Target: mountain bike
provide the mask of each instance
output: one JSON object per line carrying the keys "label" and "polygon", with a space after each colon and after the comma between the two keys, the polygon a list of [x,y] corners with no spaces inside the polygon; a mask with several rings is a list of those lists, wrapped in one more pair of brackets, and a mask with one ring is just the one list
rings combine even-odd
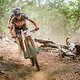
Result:
{"label": "mountain bike", "polygon": [[[25,60],[26,59],[29,58],[31,63],[32,63],[32,66],[36,65],[37,70],[40,71],[40,69],[37,58],[37,52],[35,46],[35,44],[32,38],[30,33],[34,33],[36,31],[34,30],[30,30],[32,31],[27,30],[25,31],[20,32],[22,33],[22,37],[25,39],[23,40],[26,52],[24,55]],[[25,58],[26,56],[27,54],[27,58]]]}

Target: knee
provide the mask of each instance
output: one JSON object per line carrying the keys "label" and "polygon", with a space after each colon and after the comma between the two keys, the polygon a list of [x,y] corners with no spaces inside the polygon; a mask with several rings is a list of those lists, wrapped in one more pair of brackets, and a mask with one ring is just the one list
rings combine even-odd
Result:
{"label": "knee", "polygon": [[19,42],[22,43],[22,41],[23,41],[21,37],[18,37]]}

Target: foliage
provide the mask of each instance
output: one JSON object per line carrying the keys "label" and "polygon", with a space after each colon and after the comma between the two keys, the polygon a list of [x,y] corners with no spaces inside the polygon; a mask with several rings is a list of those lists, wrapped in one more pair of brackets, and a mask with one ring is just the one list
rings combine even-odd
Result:
{"label": "foliage", "polygon": [[68,27],[63,26],[70,32],[76,32],[80,30],[80,0],[70,0],[66,2],[65,0],[46,0],[45,4],[46,3],[48,6],[49,4],[49,7],[57,9],[66,19],[67,24],[70,24],[71,26],[72,27],[68,26]]}
{"label": "foliage", "polygon": [[57,1],[54,0],[53,4],[54,5],[50,7],[54,7],[58,9],[61,13],[62,14],[64,15],[68,22],[69,23],[70,23],[75,27],[72,28],[73,32],[79,30],[80,24],[80,0],[78,0],[72,1],[72,0],[66,3],[65,2],[64,0],[55,0]]}
{"label": "foliage", "polygon": [[[6,27],[8,19],[11,13],[12,8],[17,7],[15,6],[21,7],[22,11],[27,13],[29,17],[33,18],[34,20],[38,22],[38,25],[39,23],[42,29],[42,31],[46,31],[46,32],[46,36],[47,34],[49,31],[50,34],[49,30],[54,32],[58,31],[59,32],[67,33],[66,34],[79,31],[80,23],[80,0],[76,0],[76,2],[72,1],[72,0],[66,3],[65,0],[0,0],[0,18],[1,16],[0,22],[0,26],[1,26],[3,31],[7,32],[7,28]],[[48,32],[47,33],[47,29],[48,31]]]}

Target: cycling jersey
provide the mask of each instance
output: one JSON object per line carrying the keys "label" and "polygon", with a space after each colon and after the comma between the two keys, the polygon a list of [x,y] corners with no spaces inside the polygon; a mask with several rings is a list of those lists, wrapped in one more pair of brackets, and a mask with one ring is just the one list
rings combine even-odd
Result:
{"label": "cycling jersey", "polygon": [[20,14],[20,19],[17,19],[14,15],[12,19],[11,18],[11,23],[15,25],[14,26],[18,28],[23,28],[21,27],[26,26],[26,19],[27,19],[29,18],[25,15],[27,14],[21,13]]}

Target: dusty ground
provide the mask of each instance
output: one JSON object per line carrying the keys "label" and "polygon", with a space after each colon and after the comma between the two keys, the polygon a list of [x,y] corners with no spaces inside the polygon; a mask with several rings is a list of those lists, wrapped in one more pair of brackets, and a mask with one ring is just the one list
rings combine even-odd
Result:
{"label": "dusty ground", "polygon": [[25,59],[24,58],[22,52],[21,54],[17,45],[17,44],[12,43],[14,42],[4,41],[0,40],[0,56],[4,56],[1,58],[0,59],[0,80],[80,80],[80,60],[72,60],[68,58],[66,58],[61,61],[58,56],[58,53],[54,51],[52,52],[54,53],[48,52],[40,52],[37,57],[38,59],[38,60],[40,67],[41,70],[39,71],[37,71],[35,66],[33,67],[30,62],[28,58],[27,60]]}

